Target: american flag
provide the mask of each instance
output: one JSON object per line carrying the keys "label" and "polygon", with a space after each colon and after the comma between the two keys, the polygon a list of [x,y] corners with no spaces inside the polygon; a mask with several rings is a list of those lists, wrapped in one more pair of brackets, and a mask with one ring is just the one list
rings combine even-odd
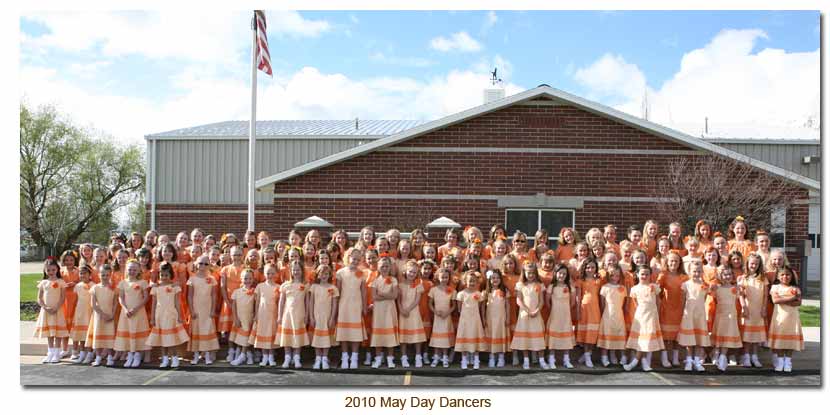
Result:
{"label": "american flag", "polygon": [[261,10],[255,10],[255,21],[257,33],[257,68],[272,77],[272,71],[267,41],[266,26],[265,13]]}

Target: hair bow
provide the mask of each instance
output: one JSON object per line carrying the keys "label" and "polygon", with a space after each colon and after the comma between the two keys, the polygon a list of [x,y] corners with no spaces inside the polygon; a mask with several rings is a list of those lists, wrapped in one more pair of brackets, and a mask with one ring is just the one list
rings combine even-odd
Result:
{"label": "hair bow", "polygon": [[735,221],[743,221],[745,220],[744,217],[739,215],[740,216],[736,216]]}

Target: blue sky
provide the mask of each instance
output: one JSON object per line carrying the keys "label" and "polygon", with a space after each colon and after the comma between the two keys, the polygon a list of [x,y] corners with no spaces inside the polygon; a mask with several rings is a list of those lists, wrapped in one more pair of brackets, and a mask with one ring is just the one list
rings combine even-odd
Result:
{"label": "blue sky", "polygon": [[[742,127],[769,120],[769,129],[750,132],[756,135],[779,136],[802,127],[805,119],[818,114],[818,87],[819,11],[691,11],[687,12],[597,11],[346,11],[268,12],[270,49],[276,77],[259,76],[261,112],[268,118],[397,118],[432,119],[479,104],[481,91],[486,85],[487,71],[497,65],[509,94],[544,83],[636,114],[645,95],[661,123],[691,129],[707,110],[732,136],[751,133]],[[153,12],[108,13],[97,16],[86,13],[27,13],[20,18],[22,96],[33,104],[53,102],[72,113],[78,120],[129,140],[139,139],[143,134],[228,119],[247,119],[245,92],[250,77],[250,45],[247,13],[214,12],[185,24],[173,14]],[[752,108],[750,114],[734,110],[743,99],[759,101],[745,92],[756,91],[763,99],[805,102],[788,115],[777,112],[773,120],[763,111],[776,111],[773,106]],[[692,98],[677,91],[710,90],[734,95],[722,109],[710,109],[705,94]],[[729,88],[738,73],[756,74],[735,90]],[[784,77],[787,73],[806,75],[796,86]],[[113,27],[88,28],[105,19]],[[105,115],[115,104],[123,111]]]}

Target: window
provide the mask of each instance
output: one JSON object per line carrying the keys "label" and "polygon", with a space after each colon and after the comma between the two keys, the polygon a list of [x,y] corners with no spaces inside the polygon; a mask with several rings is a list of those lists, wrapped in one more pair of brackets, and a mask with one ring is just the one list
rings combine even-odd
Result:
{"label": "window", "polygon": [[812,243],[812,248],[815,249],[820,249],[821,247],[821,234],[809,233],[809,237]]}
{"label": "window", "polygon": [[558,234],[562,227],[574,227],[574,210],[559,210],[547,209],[543,210],[535,209],[507,209],[505,213],[506,217],[505,223],[508,236],[511,236],[517,229],[527,234],[529,240],[533,240],[536,231],[540,229],[544,229],[548,231],[549,235],[548,245],[551,249],[555,249],[558,244]]}
{"label": "window", "polygon": [[771,214],[771,226],[770,233],[771,247],[776,248],[785,248],[786,220],[786,208],[774,208]]}

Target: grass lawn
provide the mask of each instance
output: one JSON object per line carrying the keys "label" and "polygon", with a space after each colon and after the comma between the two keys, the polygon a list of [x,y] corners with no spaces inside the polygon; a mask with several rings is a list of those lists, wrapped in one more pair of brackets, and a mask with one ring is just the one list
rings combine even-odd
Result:
{"label": "grass lawn", "polygon": [[43,276],[41,273],[35,273],[31,274],[20,274],[20,301],[23,302],[29,302],[27,301],[36,302],[37,300],[37,285]]}
{"label": "grass lawn", "polygon": [[820,308],[813,306],[800,306],[800,316],[801,322],[803,327],[820,327]]}

